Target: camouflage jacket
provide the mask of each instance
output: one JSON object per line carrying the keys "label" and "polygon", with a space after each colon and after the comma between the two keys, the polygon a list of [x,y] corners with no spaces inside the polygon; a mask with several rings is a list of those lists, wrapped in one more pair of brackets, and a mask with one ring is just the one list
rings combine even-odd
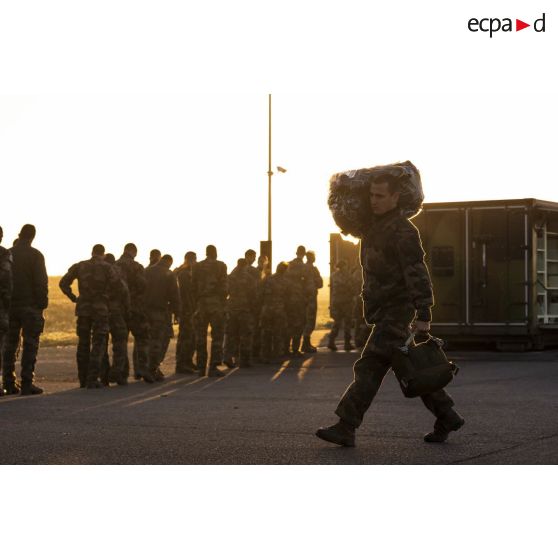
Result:
{"label": "camouflage jacket", "polygon": [[181,305],[182,316],[190,315],[194,313],[195,308],[193,292],[192,275],[192,267],[185,267],[184,265],[177,268],[174,272],[178,282]]}
{"label": "camouflage jacket", "polygon": [[144,298],[146,286],[145,269],[140,263],[135,261],[132,257],[124,253],[117,261],[116,264],[120,269],[129,291],[130,298],[131,310],[139,310],[143,309],[144,303]]}
{"label": "camouflage jacket", "polygon": [[254,300],[254,307],[256,312],[261,308],[262,296],[262,287],[264,278],[263,275],[263,271],[257,267],[252,266],[248,266],[247,269],[256,282],[256,290],[253,296]]}
{"label": "camouflage jacket", "polygon": [[222,303],[224,305],[228,294],[227,275],[227,265],[220,261],[207,258],[193,266],[192,275],[192,281],[194,298],[196,305],[205,300]]}
{"label": "camouflage jacket", "polygon": [[258,285],[257,279],[249,267],[240,268],[236,267],[228,276],[229,297],[227,303],[228,310],[235,311],[246,311],[253,312],[255,308]]}
{"label": "camouflage jacket", "polygon": [[10,249],[13,261],[12,268],[12,274],[13,286],[11,302],[11,308],[32,307],[42,310],[47,308],[48,304],[48,278],[43,254],[38,250],[31,246],[31,242],[24,239],[19,239],[16,245]]}
{"label": "camouflage jacket", "polygon": [[124,278],[123,272],[120,266],[114,264],[113,267],[119,279],[119,283],[111,285],[109,291],[109,297],[108,301],[110,314],[116,314],[120,313],[124,315],[127,315],[130,309],[131,304],[129,290],[126,282]]}
{"label": "camouflage jacket", "polygon": [[362,296],[364,303],[364,315],[368,323],[374,323],[374,315],[379,309],[404,304],[411,304],[417,309],[417,320],[431,321],[431,308],[434,302],[430,277],[424,261],[424,254],[418,230],[411,222],[400,214],[400,210],[396,209],[373,219],[361,241],[360,260],[363,270],[363,283]]}
{"label": "camouflage jacket", "polygon": [[292,293],[292,283],[288,278],[286,273],[282,274],[274,274],[269,276],[264,280],[262,288],[262,311],[264,312],[269,309],[278,310],[285,310],[291,299]]}
{"label": "camouflage jacket", "polygon": [[[124,285],[115,269],[108,263],[98,256],[93,256],[91,259],[79,262],[71,266],[66,274],[61,278],[59,285],[62,292],[76,304],[75,312],[77,316],[109,316],[109,296],[112,291],[119,291],[123,293]],[[71,285],[76,278],[78,282],[79,296],[75,295],[72,291]]]}
{"label": "camouflage jacket", "polygon": [[306,265],[301,258],[294,258],[289,264],[286,275],[291,284],[291,296],[293,300],[299,300],[307,298],[312,291],[312,282]]}
{"label": "camouflage jacket", "polygon": [[12,294],[13,283],[12,282],[12,257],[10,251],[0,246],[0,311],[7,312],[9,308]]}
{"label": "camouflage jacket", "polygon": [[311,296],[316,296],[319,289],[323,288],[323,280],[317,267],[312,263],[306,263],[305,265],[307,269],[306,275],[308,282],[307,293]]}
{"label": "camouflage jacket", "polygon": [[161,264],[157,263],[147,268],[145,272],[147,284],[145,296],[145,310],[149,312],[167,312],[178,316],[181,310],[180,299],[176,277],[168,268]]}
{"label": "camouflage jacket", "polygon": [[330,308],[342,308],[353,307],[357,289],[355,279],[349,271],[345,269],[346,270],[338,270],[332,274],[330,281],[331,287],[331,295]]}

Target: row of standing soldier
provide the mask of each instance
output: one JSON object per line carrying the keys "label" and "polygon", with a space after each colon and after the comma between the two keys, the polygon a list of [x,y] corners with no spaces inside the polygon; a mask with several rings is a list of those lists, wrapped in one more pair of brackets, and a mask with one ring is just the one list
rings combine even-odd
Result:
{"label": "row of standing soldier", "polygon": [[[95,388],[113,382],[123,385],[127,383],[130,368],[127,351],[129,333],[134,337],[133,361],[135,377],[151,383],[165,379],[160,369],[173,333],[172,318],[179,324],[176,358],[176,373],[193,374],[223,375],[218,366],[249,366],[254,355],[267,363],[288,354],[295,356],[316,351],[309,340],[316,323],[317,292],[324,284],[315,263],[315,255],[301,246],[297,249],[297,257],[288,264],[281,261],[275,274],[270,273],[265,256],[261,255],[255,268],[256,251],[248,250],[229,276],[225,264],[217,259],[217,249],[211,245],[206,248],[206,259],[198,263],[194,252],[188,252],[182,265],[171,273],[172,257],[153,249],[147,269],[136,261],[137,247],[131,243],[125,246],[122,256],[117,260],[100,245],[94,245],[91,259],[75,263],[61,279],[60,288],[76,306],[78,343],[77,352],[78,377],[81,387]],[[34,225],[25,225],[11,251],[0,247],[0,355],[2,359],[3,389],[0,394],[37,394],[43,391],[34,384],[34,372],[40,336],[44,326],[43,311],[48,307],[48,280],[43,255],[31,245],[36,233]],[[23,339],[21,366],[21,386],[16,381],[15,362],[21,335]],[[211,350],[208,360],[206,336],[211,325]],[[112,342],[112,366],[108,364],[108,336]],[[72,283],[77,280],[79,297],[72,290]]]}

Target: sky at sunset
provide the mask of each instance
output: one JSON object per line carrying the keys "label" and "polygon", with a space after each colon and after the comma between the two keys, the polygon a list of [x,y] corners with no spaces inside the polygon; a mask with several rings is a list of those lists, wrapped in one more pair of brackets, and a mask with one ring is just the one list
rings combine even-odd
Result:
{"label": "sky at sunset", "polygon": [[21,2],[4,11],[0,20],[0,220],[8,247],[24,222],[37,224],[36,246],[45,253],[49,274],[62,274],[73,262],[89,257],[91,246],[99,241],[118,256],[125,242],[134,241],[140,249],[139,260],[145,263],[151,247],[173,254],[178,264],[186,250],[195,250],[201,258],[206,244],[213,243],[230,269],[248,247],[258,248],[267,235],[267,94],[273,94],[273,164],[286,168],[288,173],[273,175],[273,222],[274,262],[293,258],[298,243],[316,250],[318,268],[328,270],[328,234],[337,230],[327,207],[328,179],[333,172],[409,159],[420,169],[427,202],[532,197],[558,201],[555,172],[558,87],[555,80],[556,33],[505,33],[492,37],[467,31],[467,19],[492,14],[532,21],[546,8],[510,2],[472,3],[448,11],[442,2],[415,3],[396,1],[377,8],[372,2],[173,2],[125,4],[114,0],[79,7],[73,2]]}

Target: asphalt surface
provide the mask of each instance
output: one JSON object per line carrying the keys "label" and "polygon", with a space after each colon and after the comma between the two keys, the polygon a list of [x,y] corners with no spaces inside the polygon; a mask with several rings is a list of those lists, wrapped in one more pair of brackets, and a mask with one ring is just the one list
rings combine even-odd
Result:
{"label": "asphalt surface", "polygon": [[[434,419],[418,400],[404,399],[392,374],[388,375],[361,428],[357,432],[357,448],[341,448],[315,438],[315,429],[336,421],[333,412],[340,396],[353,377],[351,366],[359,353],[331,352],[321,346],[318,353],[279,365],[260,365],[247,369],[233,369],[225,378],[202,378],[169,374],[164,382],[150,385],[132,380],[127,387],[116,386],[99,390],[78,389],[76,380],[74,347],[41,348],[36,382],[45,389],[45,395],[28,397],[14,396],[0,398],[0,463],[5,464],[558,464],[558,351],[517,354],[478,352],[449,353],[460,366],[460,372],[448,389],[456,402],[456,408],[466,419],[466,425],[445,444],[424,444],[421,436],[431,428]],[[174,370],[174,344],[162,370]],[[314,342],[319,342],[324,332],[316,332]]]}

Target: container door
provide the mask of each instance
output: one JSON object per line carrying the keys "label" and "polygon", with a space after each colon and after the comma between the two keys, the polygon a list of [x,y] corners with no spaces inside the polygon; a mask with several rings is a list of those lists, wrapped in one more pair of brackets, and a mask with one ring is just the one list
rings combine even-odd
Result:
{"label": "container door", "polygon": [[458,208],[426,209],[412,221],[419,228],[433,285],[435,304],[433,311],[433,322],[440,324],[454,324],[465,323],[465,229],[464,225],[465,210]]}
{"label": "container door", "polygon": [[527,319],[526,234],[526,221],[524,208],[474,208],[469,210],[469,228],[468,232],[469,242],[469,323],[525,323]]}

